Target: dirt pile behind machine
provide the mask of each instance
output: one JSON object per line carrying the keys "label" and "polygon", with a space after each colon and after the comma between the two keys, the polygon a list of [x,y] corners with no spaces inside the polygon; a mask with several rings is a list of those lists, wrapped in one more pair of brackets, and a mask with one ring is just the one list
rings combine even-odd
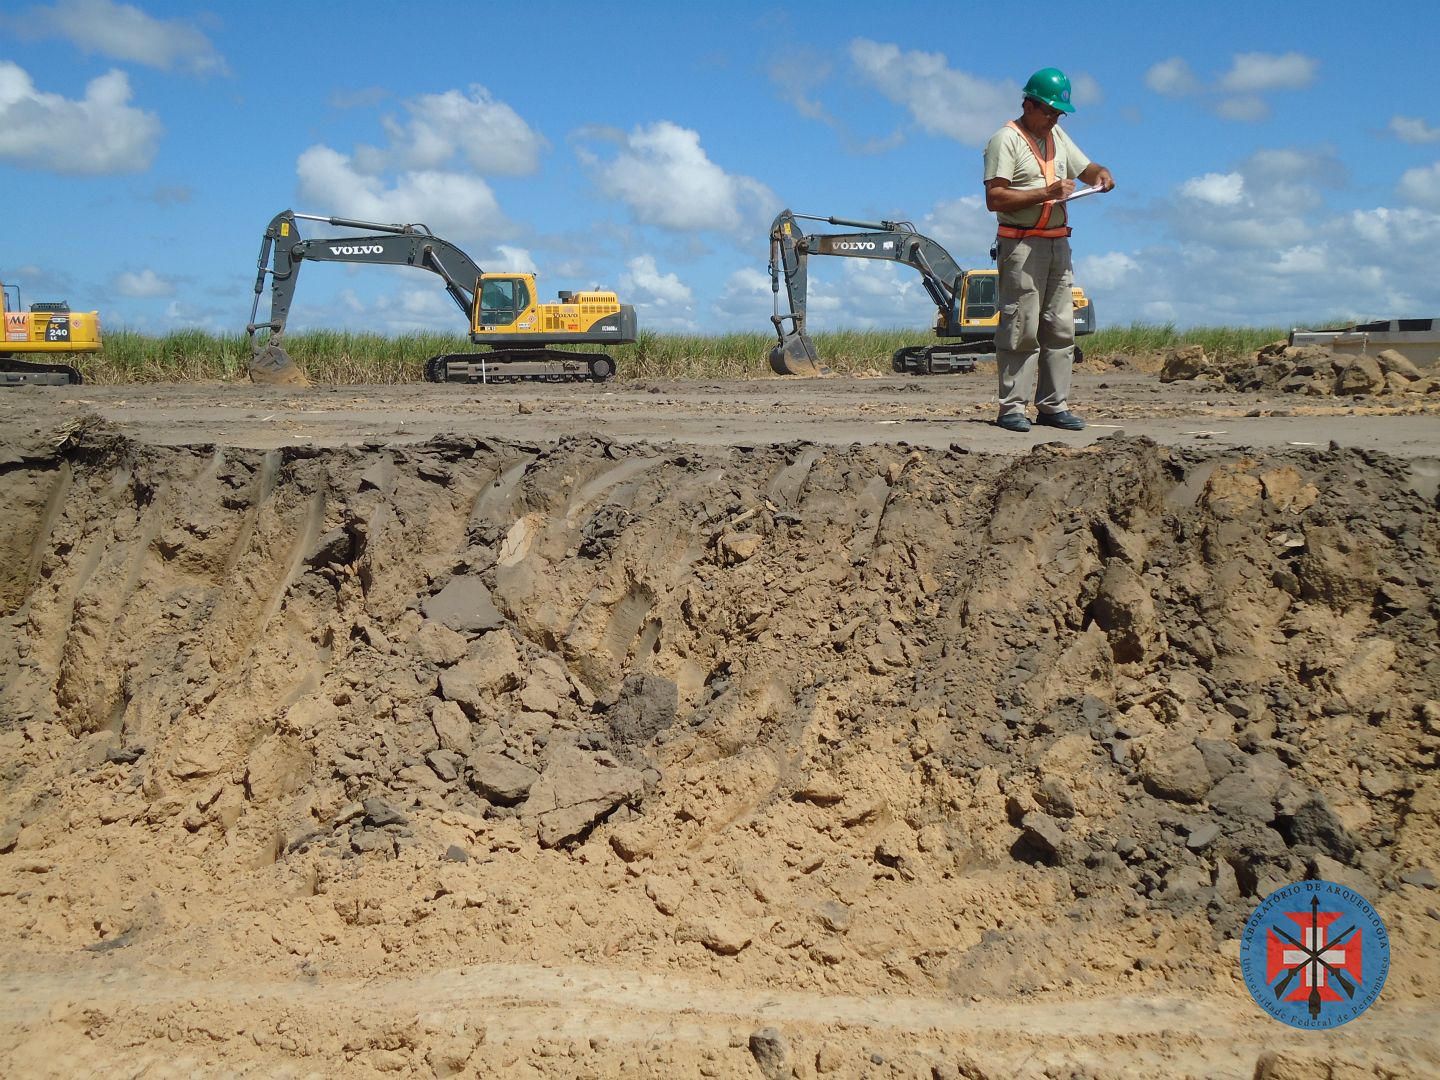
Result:
{"label": "dirt pile behind machine", "polygon": [[[628,344],[636,341],[637,325],[633,306],[620,304],[615,293],[607,291],[560,292],[558,302],[540,302],[534,273],[485,273],[469,255],[422,224],[385,224],[296,213],[288,209],[272,218],[262,241],[248,333],[253,347],[248,371],[253,382],[304,385],[309,382],[284,349],[284,336],[299,272],[305,260],[413,266],[441,276],[447,292],[468,318],[470,340],[488,351],[437,355],[426,362],[425,377],[431,382],[602,381],[615,374],[614,360],[606,354],[569,351],[556,346]],[[371,231],[372,235],[324,239],[302,239],[297,220],[320,221],[336,227]],[[267,274],[271,279],[271,308],[269,321],[255,321]]]}
{"label": "dirt pile behind machine", "polygon": [[79,384],[83,382],[80,370],[68,364],[39,362],[25,357],[60,357],[67,354],[96,352],[101,348],[101,329],[98,311],[72,312],[66,301],[31,303],[27,309],[22,305],[18,285],[0,285],[3,297],[4,335],[0,343],[0,386],[32,384],[47,385]]}
{"label": "dirt pile behind machine", "polygon": [[[892,356],[892,367],[898,373],[929,374],[973,371],[978,359],[993,352],[999,318],[997,300],[998,272],[993,268],[965,271],[940,243],[919,233],[912,223],[903,221],[871,222],[798,214],[786,209],[772,222],[770,272],[775,302],[774,325],[780,342],[770,351],[770,365],[777,374],[818,375],[827,372],[807,331],[808,256],[814,254],[903,262],[921,272],[924,287],[938,308],[934,332],[945,344],[902,347]],[[1073,288],[1076,335],[1095,332],[1095,309],[1080,287]],[[804,233],[799,220],[819,221],[860,231],[828,235]],[[790,313],[780,312],[780,284],[783,278]]]}

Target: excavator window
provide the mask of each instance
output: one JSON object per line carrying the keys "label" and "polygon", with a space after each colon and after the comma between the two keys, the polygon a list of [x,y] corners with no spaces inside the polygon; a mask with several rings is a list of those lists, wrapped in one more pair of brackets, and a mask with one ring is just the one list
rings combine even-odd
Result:
{"label": "excavator window", "polygon": [[965,309],[964,316],[966,320],[982,320],[992,318],[996,315],[998,277],[994,275],[970,275],[967,279],[965,291]]}
{"label": "excavator window", "polygon": [[480,323],[485,326],[510,325],[530,304],[529,289],[523,280],[516,278],[489,279],[483,283],[481,294]]}

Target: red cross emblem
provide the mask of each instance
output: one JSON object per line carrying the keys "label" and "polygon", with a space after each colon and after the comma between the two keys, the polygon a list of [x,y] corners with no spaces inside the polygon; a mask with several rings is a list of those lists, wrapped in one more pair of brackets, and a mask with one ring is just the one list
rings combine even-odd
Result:
{"label": "red cross emblem", "polygon": [[1362,982],[1362,930],[1353,922],[1332,933],[1333,924],[1342,917],[1342,912],[1322,912],[1318,910],[1318,899],[1312,898],[1311,911],[1291,911],[1281,913],[1294,925],[1291,929],[1282,923],[1272,924],[1266,931],[1266,981],[1269,985],[1284,976],[1275,988],[1276,997],[1288,1001],[1309,1001],[1313,1012],[1320,1002],[1336,1002],[1353,996],[1356,985]]}

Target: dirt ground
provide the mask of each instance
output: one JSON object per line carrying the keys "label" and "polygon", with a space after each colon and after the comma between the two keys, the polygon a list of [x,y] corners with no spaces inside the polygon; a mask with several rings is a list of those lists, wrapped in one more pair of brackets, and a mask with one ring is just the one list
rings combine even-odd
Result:
{"label": "dirt ground", "polygon": [[[643,384],[274,388],[228,385],[6,389],[0,397],[0,937],[0,1075],[1033,1078],[1364,1078],[1440,1076],[1440,592],[1440,404],[1435,395],[1312,397],[1122,371],[1080,374],[1074,397],[1087,431],[1012,434],[993,427],[992,373],[965,376]],[[1299,1032],[1268,1018],[1240,977],[1238,933],[1261,896],[1309,875],[1358,888],[1386,920],[1394,956],[1382,996],[1365,1015],[1331,1032]]]}

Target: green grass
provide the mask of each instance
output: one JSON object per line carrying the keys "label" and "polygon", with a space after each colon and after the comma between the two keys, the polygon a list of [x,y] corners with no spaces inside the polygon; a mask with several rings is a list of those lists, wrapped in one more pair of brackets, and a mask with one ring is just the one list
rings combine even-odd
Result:
{"label": "green grass", "polygon": [[[77,358],[87,381],[102,384],[245,380],[250,346],[245,334],[218,335],[182,330],[158,337],[122,330],[106,333],[102,352]],[[426,359],[440,353],[473,351],[464,335],[418,334],[391,337],[375,334],[325,331],[288,334],[284,348],[313,382],[325,384],[388,384],[420,381]],[[767,355],[776,341],[774,334],[758,332],[705,335],[669,334],[642,331],[634,344],[610,347],[620,379],[723,379],[771,376]],[[1127,327],[1109,327],[1081,340],[1090,361],[1151,356],[1175,347],[1198,343],[1221,362],[1251,357],[1263,345],[1285,337],[1288,331],[1280,328],[1212,327],[1179,331],[1171,324],[1153,325],[1134,323]],[[822,332],[812,335],[821,359],[837,373],[889,372],[892,352],[903,346],[933,344],[937,340],[926,331],[894,329]]]}

